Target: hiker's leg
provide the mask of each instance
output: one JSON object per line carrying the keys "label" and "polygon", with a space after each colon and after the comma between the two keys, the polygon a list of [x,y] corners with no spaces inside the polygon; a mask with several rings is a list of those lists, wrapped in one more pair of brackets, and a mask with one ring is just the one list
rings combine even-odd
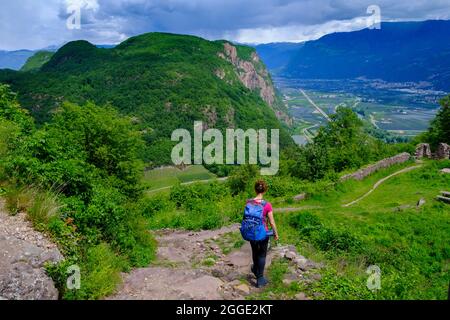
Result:
{"label": "hiker's leg", "polygon": [[259,241],[258,242],[258,249],[257,266],[258,266],[256,270],[257,272],[257,278],[263,277],[266,260],[267,251],[268,243],[268,239],[265,240]]}
{"label": "hiker's leg", "polygon": [[258,257],[259,253],[258,248],[258,243],[255,241],[250,241],[250,243],[252,250],[252,256],[253,264],[252,271],[255,275],[255,277],[258,273]]}

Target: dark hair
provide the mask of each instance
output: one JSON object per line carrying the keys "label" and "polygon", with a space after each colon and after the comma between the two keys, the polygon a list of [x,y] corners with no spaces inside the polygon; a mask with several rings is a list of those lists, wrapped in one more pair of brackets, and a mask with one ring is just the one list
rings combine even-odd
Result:
{"label": "dark hair", "polygon": [[255,184],[255,192],[258,194],[265,193],[268,189],[267,183],[263,180],[257,180]]}

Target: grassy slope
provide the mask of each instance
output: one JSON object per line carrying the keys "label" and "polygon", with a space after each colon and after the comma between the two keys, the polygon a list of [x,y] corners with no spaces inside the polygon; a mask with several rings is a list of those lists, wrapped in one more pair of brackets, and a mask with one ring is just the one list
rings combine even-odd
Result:
{"label": "grassy slope", "polygon": [[156,189],[163,188],[175,185],[178,183],[185,183],[200,180],[207,180],[215,178],[215,175],[210,172],[201,165],[194,165],[182,170],[178,169],[174,167],[168,167],[158,168],[145,172],[143,180],[147,191],[151,191]]}
{"label": "grassy slope", "polygon": [[[362,249],[336,252],[319,250],[307,239],[300,240],[298,232],[289,222],[297,213],[283,213],[276,216],[282,236],[282,241],[297,244],[299,251],[309,257],[325,262],[327,267],[322,272],[322,280],[313,286],[296,288],[311,294],[320,291],[325,299],[446,299],[449,280],[450,238],[450,207],[435,200],[436,194],[450,187],[450,176],[439,173],[439,168],[450,165],[449,161],[440,163],[429,162],[422,168],[396,176],[388,180],[369,196],[357,204],[349,208],[343,208],[341,204],[356,198],[370,188],[379,177],[389,175],[394,169],[383,170],[361,182],[350,181],[343,184],[335,191],[316,196],[304,203],[305,206],[321,204],[322,208],[301,211],[317,215],[325,227],[342,232],[347,232],[358,239],[361,243]],[[382,271],[380,292],[372,293],[365,287],[368,275],[364,272],[369,264],[378,265]],[[288,293],[290,289],[281,285],[279,280],[261,297],[265,297],[270,290]],[[414,206],[421,197],[427,201],[424,206],[418,209]],[[273,273],[281,272],[283,266],[275,263]],[[411,208],[397,209],[408,204]]]}
{"label": "grassy slope", "polygon": [[38,70],[46,63],[50,60],[54,53],[53,52],[45,51],[39,51],[31,57],[29,58],[25,64],[20,70],[25,72],[28,71],[34,71]]}

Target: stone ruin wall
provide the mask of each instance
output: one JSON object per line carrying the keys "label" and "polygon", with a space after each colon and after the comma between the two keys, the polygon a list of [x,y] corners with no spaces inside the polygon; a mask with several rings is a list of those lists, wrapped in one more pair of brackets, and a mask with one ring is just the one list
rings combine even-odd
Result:
{"label": "stone ruin wall", "polygon": [[448,144],[444,143],[439,143],[438,147],[435,153],[432,153],[431,150],[430,145],[426,143],[422,143],[418,145],[417,144],[415,155],[417,159],[425,158],[432,159],[438,159],[436,160],[445,159],[449,159],[450,155],[450,147]]}
{"label": "stone ruin wall", "polygon": [[389,167],[395,164],[403,163],[409,160],[411,156],[409,153],[404,152],[395,156],[381,160],[374,164],[361,169],[353,173],[344,176],[339,179],[343,181],[351,179],[361,180],[380,169]]}
{"label": "stone ruin wall", "polygon": [[450,157],[450,147],[448,144],[444,143],[440,143],[436,152],[435,157],[438,159],[449,159]]}

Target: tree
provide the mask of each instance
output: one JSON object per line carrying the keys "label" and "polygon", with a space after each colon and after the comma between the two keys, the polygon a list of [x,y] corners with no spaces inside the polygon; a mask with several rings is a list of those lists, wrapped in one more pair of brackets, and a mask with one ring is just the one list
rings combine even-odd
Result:
{"label": "tree", "polygon": [[331,120],[325,126],[321,127],[318,134],[312,143],[302,147],[295,164],[290,166],[290,171],[292,175],[303,179],[315,180],[320,179],[333,172],[340,172],[344,170],[358,168],[365,164],[387,154],[383,142],[376,139],[368,135],[364,130],[362,121],[358,119],[357,115],[349,108],[339,107],[334,115],[329,116]]}
{"label": "tree", "polygon": [[434,120],[432,121],[427,133],[425,135],[424,140],[430,143],[434,148],[441,142],[445,143],[450,144],[450,95],[449,95],[441,99],[440,103],[441,107],[436,116]]}
{"label": "tree", "polygon": [[17,95],[11,91],[10,87],[7,85],[0,84],[0,118],[6,120],[13,122],[20,126],[24,130],[31,130],[34,126],[33,120],[25,109],[21,108],[17,100]]}

